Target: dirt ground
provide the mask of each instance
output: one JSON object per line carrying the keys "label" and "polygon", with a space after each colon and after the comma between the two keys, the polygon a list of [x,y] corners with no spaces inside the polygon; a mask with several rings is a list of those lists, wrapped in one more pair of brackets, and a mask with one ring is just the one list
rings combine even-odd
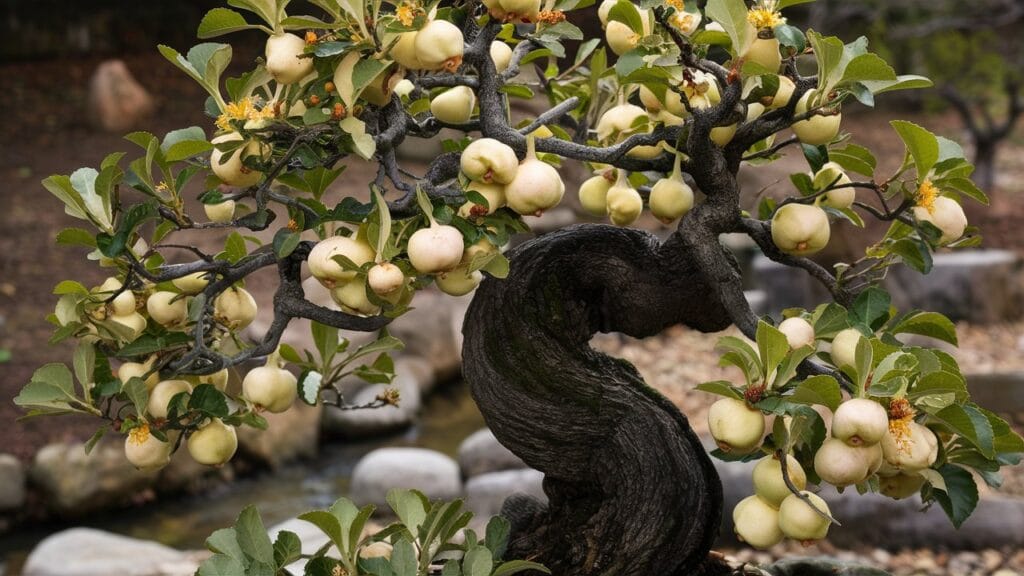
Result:
{"label": "dirt ground", "polygon": [[[89,125],[86,104],[88,79],[98,60],[0,64],[0,77],[5,88],[7,116],[0,126],[0,231],[0,350],[10,351],[10,360],[0,366],[0,425],[4,426],[2,451],[27,459],[41,444],[63,438],[85,439],[93,430],[93,422],[73,418],[41,419],[14,424],[20,413],[11,401],[36,368],[47,362],[70,362],[70,345],[48,346],[50,327],[44,320],[56,301],[50,289],[62,279],[73,278],[91,286],[100,283],[105,272],[84,258],[84,250],[57,246],[54,239],[58,231],[76,222],[62,211],[60,203],[43,189],[38,182],[52,173],[68,174],[81,166],[97,166],[107,153],[118,150],[132,151],[133,146],[118,135],[99,132]],[[197,124],[211,130],[212,121],[200,112],[205,93],[171,65],[155,54],[127,59],[128,67],[159,101],[159,109],[144,128],[160,136],[169,130]],[[1024,142],[1020,133],[1001,155],[1002,171],[994,207],[986,211],[969,210],[973,220],[986,231],[986,246],[1024,249],[1024,237],[1017,230],[1020,215],[1024,212],[1024,188],[1019,179],[1024,172]],[[902,148],[883,119],[898,112],[848,114],[844,127],[855,135],[858,142],[874,147],[884,165],[895,165],[902,157]],[[963,141],[955,117],[910,117],[914,120],[955,139]],[[780,165],[777,177],[761,177],[762,182],[785,177],[781,168],[801,168],[796,160]],[[345,173],[352,185],[362,170]],[[779,190],[788,185],[783,179]]]}

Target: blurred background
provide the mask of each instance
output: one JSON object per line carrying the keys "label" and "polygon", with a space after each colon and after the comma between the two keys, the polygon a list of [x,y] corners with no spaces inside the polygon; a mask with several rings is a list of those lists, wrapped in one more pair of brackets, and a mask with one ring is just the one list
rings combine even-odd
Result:
{"label": "blurred background", "polygon": [[[240,453],[228,467],[214,470],[199,468],[181,453],[159,474],[138,474],[123,459],[120,437],[106,438],[88,458],[82,448],[96,423],[69,417],[16,422],[20,414],[11,401],[39,365],[71,359],[69,344],[49,345],[50,328],[44,319],[56,303],[50,288],[69,277],[93,287],[108,274],[79,249],[56,246],[55,234],[74,223],[38,182],[48,176],[96,165],[110,152],[133,150],[121,136],[137,129],[161,135],[172,129],[196,125],[212,133],[212,120],[202,113],[205,92],[156,53],[157,43],[187,50],[204,11],[223,4],[216,0],[141,3],[127,0],[0,0],[0,81],[6,113],[0,125],[0,497],[0,575],[192,574],[207,534],[231,523],[244,504],[257,503],[268,525],[284,522],[304,536],[311,533],[294,516],[348,494],[361,502],[379,502],[395,477],[436,497],[464,496],[480,516],[496,514],[504,497],[513,490],[540,492],[540,477],[493,441],[459,377],[460,325],[467,301],[427,292],[417,297],[417,308],[395,323],[392,333],[407,341],[396,365],[403,405],[361,414],[304,408],[277,417],[266,434],[242,434]],[[862,35],[902,73],[928,74],[937,84],[933,90],[884,95],[873,110],[856,104],[844,108],[844,130],[877,153],[882,171],[899,165],[904,152],[887,121],[904,117],[961,143],[980,165],[975,179],[992,198],[992,206],[965,205],[971,222],[982,227],[982,248],[937,256],[932,276],[895,269],[886,283],[899,307],[939,310],[957,321],[962,346],[955,353],[979,403],[998,411],[1024,430],[1024,237],[1019,230],[1024,211],[1024,95],[1024,3],[1020,0],[820,0],[786,10],[791,22],[852,40]],[[918,514],[919,502],[829,494],[830,507],[845,525],[833,529],[829,540],[809,549],[784,545],[763,554],[730,543],[731,526],[724,526],[722,546],[741,559],[769,560],[778,556],[827,554],[865,561],[900,574],[1024,574],[1024,473],[1019,466],[1005,471],[1002,491],[983,488],[982,504],[963,530],[955,532],[939,509]],[[650,383],[671,398],[703,434],[710,396],[692,390],[698,382],[739,376],[717,365],[714,336],[677,328],[642,342],[611,334],[595,337],[594,346],[635,363]],[[823,302],[826,296],[800,273],[772,265],[740,238],[725,238],[748,270],[749,299],[760,314]],[[757,194],[787,195],[789,173],[808,170],[803,158],[791,155],[771,165],[743,170],[743,187],[752,205]],[[885,230],[838,224],[823,263],[855,258]],[[587,219],[575,210],[574,189],[588,174],[576,167],[566,171],[567,204],[532,222],[537,233]],[[236,75],[261,54],[263,38],[258,31],[231,35]],[[332,193],[364,196],[374,168],[355,162],[332,187]],[[728,507],[750,492],[748,467],[722,465]],[[272,276],[254,278],[251,287],[265,311],[275,283]],[[413,167],[431,157],[437,146],[403,150],[403,162]],[[308,324],[297,322],[287,339],[298,346],[309,345]],[[348,391],[354,401],[375,396],[379,389],[351,382]],[[572,16],[585,30],[600,30],[593,9]],[[224,236],[208,233],[192,241],[214,247]],[[545,104],[533,101],[516,113],[534,116]],[[654,219],[639,223],[657,233],[667,232]],[[329,301],[311,287],[311,298]]]}

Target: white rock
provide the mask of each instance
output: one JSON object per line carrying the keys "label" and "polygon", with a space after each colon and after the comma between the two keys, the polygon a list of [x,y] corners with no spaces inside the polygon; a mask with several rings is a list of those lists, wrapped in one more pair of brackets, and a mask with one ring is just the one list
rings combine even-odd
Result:
{"label": "white rock", "polygon": [[154,542],[139,540],[88,528],[72,528],[55,534],[42,541],[30,554],[23,569],[24,576],[98,576],[102,575],[133,576],[190,576],[197,570],[200,559],[198,554],[182,552]]}
{"label": "white rock", "polygon": [[389,490],[394,488],[419,490],[432,499],[450,500],[458,497],[463,489],[458,463],[440,452],[417,448],[383,448],[371,452],[356,465],[351,478],[350,497],[357,505],[374,504],[380,507],[387,507],[386,496]]}
{"label": "white rock", "polygon": [[0,454],[0,510],[12,510],[21,507],[25,500],[25,471],[20,461],[14,456],[7,454]]}
{"label": "white rock", "polygon": [[457,458],[464,477],[468,478],[487,473],[508,470],[522,469],[527,467],[523,461],[498,441],[490,429],[484,428],[472,434],[463,441],[459,448]]}
{"label": "white rock", "polygon": [[466,484],[466,500],[468,508],[473,511],[477,518],[485,519],[500,513],[504,501],[510,496],[516,493],[524,493],[537,498],[546,503],[548,499],[543,491],[543,473],[532,469],[521,469],[487,473],[469,479]]}
{"label": "white rock", "polygon": [[385,406],[378,408],[354,410],[341,410],[327,406],[323,415],[323,425],[326,432],[341,435],[347,438],[362,438],[376,436],[393,432],[407,428],[412,425],[422,406],[421,390],[417,380],[410,372],[398,373],[396,368],[396,376],[391,385],[380,384],[367,386],[346,400],[349,404],[362,405],[374,402],[377,396],[389,388],[395,388],[399,391],[400,397],[398,406]]}

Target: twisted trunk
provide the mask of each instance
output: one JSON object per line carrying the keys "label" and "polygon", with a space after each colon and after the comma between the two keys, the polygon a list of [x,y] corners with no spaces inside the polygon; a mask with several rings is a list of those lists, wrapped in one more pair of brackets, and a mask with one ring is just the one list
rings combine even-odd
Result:
{"label": "twisted trunk", "polygon": [[511,273],[506,281],[486,280],[478,290],[465,320],[464,370],[475,399],[497,439],[545,475],[544,489],[550,501],[546,507],[524,498],[510,499],[504,511],[513,523],[512,556],[538,559],[559,576],[664,576],[718,573],[724,569],[707,555],[718,532],[722,508],[721,484],[706,452],[684,416],[668,400],[646,385],[632,365],[592,350],[588,343],[594,333],[616,331],[643,338],[680,323],[702,331],[718,331],[730,324],[729,314],[676,235],[663,244],[645,231],[584,224],[546,235],[516,249],[511,256]]}

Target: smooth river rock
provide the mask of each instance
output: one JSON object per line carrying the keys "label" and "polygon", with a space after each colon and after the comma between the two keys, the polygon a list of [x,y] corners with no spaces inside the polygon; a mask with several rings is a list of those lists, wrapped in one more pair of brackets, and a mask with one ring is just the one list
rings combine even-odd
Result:
{"label": "smooth river rock", "polygon": [[364,438],[377,436],[403,430],[413,424],[422,406],[422,397],[421,388],[413,372],[404,371],[400,365],[396,367],[396,375],[391,385],[379,384],[366,386],[345,401],[353,405],[365,405],[374,402],[377,396],[389,388],[396,388],[401,396],[397,406],[389,405],[378,408],[351,410],[343,410],[329,406],[324,407],[323,430],[330,435],[338,435],[347,438]]}
{"label": "smooth river rock", "polygon": [[417,489],[433,500],[449,500],[459,497],[462,491],[462,481],[458,465],[454,460],[439,452],[417,448],[381,448],[368,454],[356,465],[351,478],[350,497],[357,505],[374,504],[381,508],[387,509],[386,495],[392,488]]}
{"label": "smooth river rock", "polygon": [[37,452],[30,471],[31,482],[43,493],[44,500],[52,511],[62,516],[77,516],[92,511],[106,508],[129,501],[135,494],[151,485],[157,474],[139,472],[125,459],[121,435],[100,442],[88,456],[81,443],[59,443],[47,445]]}
{"label": "smooth river rock", "polygon": [[16,457],[8,454],[0,454],[0,511],[6,511],[18,509],[24,504],[26,495],[26,479],[24,467]]}
{"label": "smooth river rock", "polygon": [[458,450],[457,458],[464,477],[468,478],[491,472],[520,469],[528,467],[523,461],[498,441],[490,429],[484,428],[472,434],[463,441]]}
{"label": "smooth river rock", "polygon": [[324,405],[310,406],[297,399],[289,410],[277,414],[266,412],[261,415],[268,420],[268,429],[262,430],[246,426],[238,428],[239,450],[248,457],[274,468],[293,460],[313,457],[317,453],[322,416],[324,409]]}
{"label": "smooth river rock", "polygon": [[547,498],[543,490],[544,473],[533,469],[520,469],[486,473],[470,478],[467,482],[465,487],[467,507],[473,512],[477,519],[487,520],[492,516],[499,514],[506,499],[513,494],[522,493],[536,498],[545,503]]}
{"label": "smooth river rock", "polygon": [[203,558],[208,554],[204,552],[182,552],[154,542],[140,540],[89,528],[72,528],[49,536],[34,549],[28,558],[22,572],[24,576],[188,576],[194,574]]}

